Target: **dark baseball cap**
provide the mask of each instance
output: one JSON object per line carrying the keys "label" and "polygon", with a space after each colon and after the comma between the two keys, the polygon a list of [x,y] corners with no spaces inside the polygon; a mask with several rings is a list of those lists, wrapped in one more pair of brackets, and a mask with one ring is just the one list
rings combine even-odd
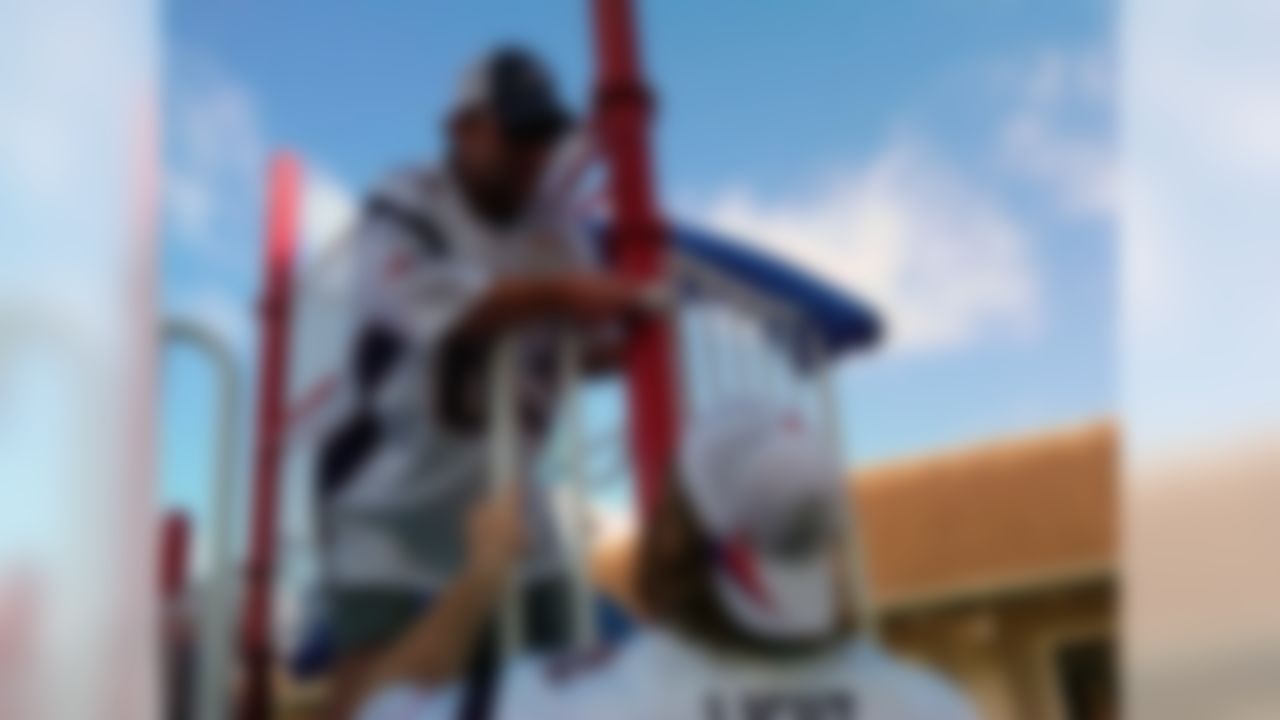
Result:
{"label": "dark baseball cap", "polygon": [[454,116],[469,112],[484,111],[494,114],[507,137],[517,141],[537,142],[556,140],[573,126],[575,120],[562,101],[546,66],[532,52],[517,46],[502,46],[484,57],[464,74],[453,108]]}

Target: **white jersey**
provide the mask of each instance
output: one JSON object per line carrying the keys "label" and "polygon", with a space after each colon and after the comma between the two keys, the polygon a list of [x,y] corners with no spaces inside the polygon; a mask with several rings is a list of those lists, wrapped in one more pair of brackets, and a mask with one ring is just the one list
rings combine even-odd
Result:
{"label": "white jersey", "polygon": [[[351,341],[349,368],[337,403],[342,406],[320,452],[317,467],[328,581],[336,586],[393,588],[416,592],[430,591],[451,579],[462,558],[464,526],[471,505],[486,490],[484,414],[487,371],[484,352],[444,352],[443,339],[477,299],[502,276],[561,272],[593,263],[581,235],[565,221],[543,216],[498,229],[474,216],[448,172],[417,168],[394,175],[371,194],[355,232],[359,321]],[[522,413],[532,429],[523,449],[533,453],[558,395],[553,352],[558,329],[546,323],[521,329],[518,389]],[[559,559],[552,525],[543,499],[533,493],[533,546],[527,572],[540,577],[556,570]]]}
{"label": "white jersey", "polygon": [[[578,663],[523,663],[510,670],[496,705],[495,720],[890,720],[976,720],[977,714],[967,699],[937,675],[889,657],[869,643],[855,641],[820,658],[781,664],[714,656],[666,632],[657,631],[639,635],[614,658],[590,658]],[[361,720],[452,720],[457,717],[461,691],[456,687],[431,695],[408,687],[389,688],[372,698],[363,710]]]}

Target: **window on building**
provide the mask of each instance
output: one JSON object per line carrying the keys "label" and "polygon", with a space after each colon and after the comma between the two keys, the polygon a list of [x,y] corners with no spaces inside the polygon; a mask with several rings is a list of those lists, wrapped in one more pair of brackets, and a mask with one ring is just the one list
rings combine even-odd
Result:
{"label": "window on building", "polygon": [[1062,720],[1114,720],[1119,719],[1114,645],[1110,640],[1104,637],[1083,641],[1069,642],[1057,648],[1054,657],[1054,670],[1065,716]]}

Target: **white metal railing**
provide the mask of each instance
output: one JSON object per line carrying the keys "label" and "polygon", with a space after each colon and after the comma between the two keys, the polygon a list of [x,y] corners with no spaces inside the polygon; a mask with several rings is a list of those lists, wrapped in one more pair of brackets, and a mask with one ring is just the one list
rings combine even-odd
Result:
{"label": "white metal railing", "polygon": [[[517,366],[518,337],[507,337],[498,342],[491,357],[487,414],[489,438],[488,451],[488,470],[490,474],[490,491],[494,493],[518,492],[521,447]],[[523,644],[522,598],[519,589],[519,577],[509,577],[504,589],[499,620],[499,639],[502,657],[510,657],[518,654]]]}
{"label": "white metal railing", "polygon": [[[846,525],[841,536],[845,545],[844,549],[845,559],[852,564],[848,579],[850,583],[849,596],[859,614],[859,620],[862,630],[872,642],[879,642],[877,610],[870,574],[866,536],[862,523],[858,522],[858,500],[856,487],[845,487],[847,512],[843,515]],[[830,364],[824,363],[817,368],[818,396],[824,421],[833,447],[843,461],[844,423],[840,407],[839,389],[835,370]]]}
{"label": "white metal railing", "polygon": [[[711,269],[686,265],[679,268],[684,282],[698,284],[704,298],[696,309],[687,309],[675,319],[681,335],[682,413],[687,418],[719,399],[742,393],[763,394],[796,407],[828,434],[833,451],[842,454],[844,435],[833,363],[822,361],[822,341],[806,317],[774,298],[763,298]],[[621,462],[626,458],[622,433],[588,435],[584,422],[580,385],[582,344],[567,337],[559,349],[559,380],[565,399],[561,417],[562,441],[550,468],[567,491],[564,523],[569,554],[572,645],[581,649],[596,643],[595,597],[590,570],[591,496],[603,480],[616,482],[628,476]],[[521,469],[514,340],[505,340],[494,354],[489,386],[489,457],[492,487],[496,491],[509,491]],[[860,523],[856,522],[856,493],[849,487],[844,537],[850,570],[848,596],[859,614],[861,627],[871,639],[876,640],[876,608]],[[509,656],[520,651],[524,638],[516,578],[512,578],[502,604],[502,650]],[[777,347],[779,337],[796,340],[805,347],[785,349]],[[612,463],[592,467],[592,458],[613,457]],[[803,370],[799,366],[807,354],[812,366]]]}
{"label": "white metal railing", "polygon": [[200,720],[222,720],[229,717],[234,631],[236,582],[233,532],[236,467],[236,426],[242,382],[234,352],[226,340],[201,323],[192,320],[170,319],[162,327],[164,342],[187,344],[202,352],[211,360],[218,378],[219,396],[217,415],[213,485],[209,534],[209,586],[201,597],[196,688],[196,717]]}
{"label": "white metal railing", "polygon": [[[581,405],[577,394],[581,371],[581,345],[574,338],[565,338],[558,349],[559,381],[567,396],[564,409],[565,437],[561,467],[569,493],[568,518],[565,524],[569,554],[571,641],[576,649],[586,649],[596,644],[595,597],[589,569],[590,531],[589,483],[584,462],[585,450]],[[527,479],[521,477],[522,435],[519,416],[518,359],[518,337],[507,337],[498,343],[491,359],[488,405],[489,430],[488,461],[491,492],[518,492],[516,484]],[[511,657],[519,653],[527,640],[518,574],[508,579],[500,606],[499,635],[502,657]]]}
{"label": "white metal railing", "polygon": [[572,638],[575,649],[584,650],[595,645],[598,639],[595,621],[595,595],[591,582],[590,565],[591,528],[589,479],[586,475],[583,412],[579,389],[582,347],[575,338],[567,338],[562,342],[559,352],[559,366],[560,386],[565,396],[564,414],[566,439],[564,449],[566,481],[569,492],[567,535],[570,553],[571,617]]}

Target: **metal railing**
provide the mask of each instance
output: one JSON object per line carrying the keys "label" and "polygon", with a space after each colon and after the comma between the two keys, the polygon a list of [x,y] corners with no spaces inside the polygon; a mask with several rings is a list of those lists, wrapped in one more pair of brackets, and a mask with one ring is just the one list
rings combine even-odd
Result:
{"label": "metal railing", "polygon": [[[826,361],[819,337],[806,318],[774,299],[760,298],[729,280],[698,270],[691,281],[704,284],[702,317],[680,322],[684,390],[681,410],[687,418],[718,399],[744,393],[764,394],[802,410],[829,436],[831,447],[842,455],[844,432],[833,362]],[[609,478],[592,474],[588,455],[606,453],[611,457],[626,457],[625,449],[607,446],[609,439],[593,432],[589,443],[580,398],[582,342],[567,336],[559,347],[559,382],[566,398],[560,414],[562,438],[552,470],[568,496],[565,522],[569,559],[571,639],[574,648],[588,648],[599,639],[594,612],[596,597],[590,570],[592,496],[605,480],[620,481],[627,473]],[[518,395],[515,341],[510,339],[500,343],[490,366],[489,399],[490,432],[488,449],[491,486],[495,491],[509,491],[521,472],[522,443],[515,405]],[[862,630],[875,641],[877,613],[863,533],[857,520],[856,493],[849,487],[845,556],[850,564],[848,598],[856,608]],[[502,605],[502,648],[508,657],[521,651],[525,634],[520,613],[516,578],[512,578]],[[778,349],[777,337],[799,338],[812,361],[805,369],[795,354]]]}
{"label": "metal railing", "polygon": [[162,331],[164,343],[188,345],[204,354],[214,365],[219,390],[214,463],[214,481],[210,499],[211,515],[209,531],[209,580],[207,589],[201,597],[196,688],[196,719],[201,720],[224,720],[229,717],[235,620],[236,586],[237,577],[234,559],[234,506],[236,482],[236,420],[239,414],[242,382],[234,351],[224,339],[205,325],[190,319],[169,319],[164,322]]}

